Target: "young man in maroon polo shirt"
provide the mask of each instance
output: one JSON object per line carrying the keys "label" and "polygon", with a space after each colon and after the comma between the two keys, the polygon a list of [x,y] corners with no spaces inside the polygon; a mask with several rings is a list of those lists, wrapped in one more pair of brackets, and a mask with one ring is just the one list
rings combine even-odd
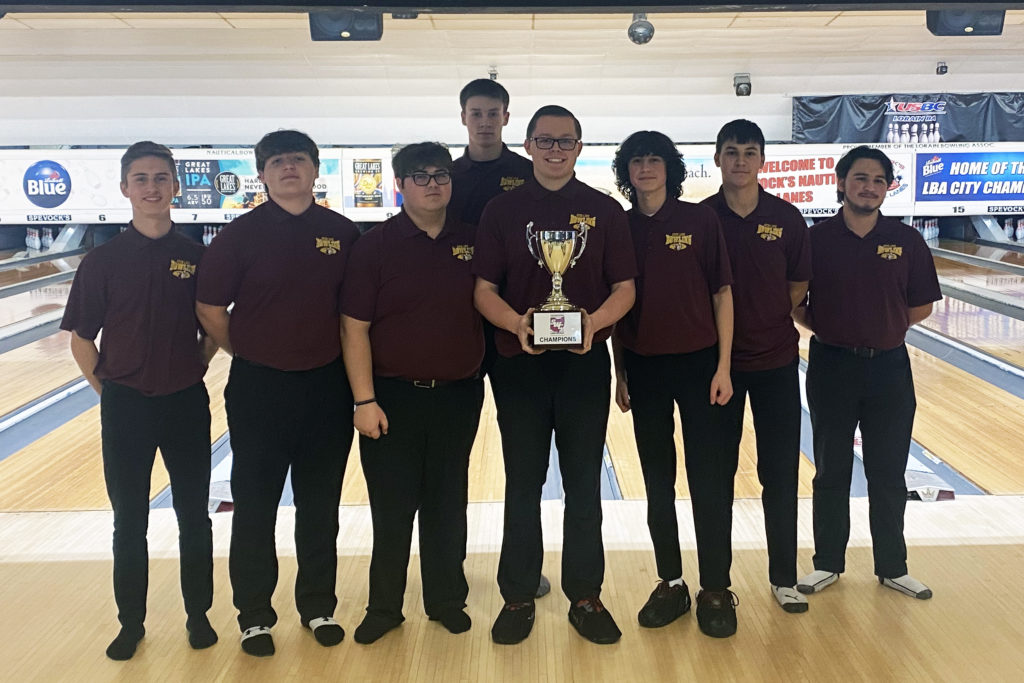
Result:
{"label": "young man in maroon polo shirt", "polygon": [[451,194],[451,155],[443,145],[428,142],[405,146],[393,157],[393,170],[404,199],[402,212],[368,232],[355,246],[343,289],[342,314],[344,356],[356,405],[354,421],[359,434],[362,468],[367,482],[374,532],[368,612],[355,633],[355,641],[368,645],[404,621],[402,610],[414,517],[418,514],[424,609],[431,620],[438,620],[452,633],[466,632],[472,624],[464,610],[469,589],[463,568],[466,550],[468,467],[483,400],[483,385],[478,373],[484,349],[481,319],[473,304],[474,277],[471,272],[475,229],[446,210]]}
{"label": "young man in maroon polo shirt", "polygon": [[301,621],[324,647],[338,644],[345,633],[332,617],[337,604],[336,587],[338,516],[342,480],[352,439],[351,394],[341,358],[339,299],[348,253],[360,233],[351,221],[315,203],[312,191],[319,169],[318,147],[303,132],[283,130],[267,134],[255,147],[256,166],[270,200],[227,225],[205,254],[197,293],[199,318],[209,333],[233,358],[225,398],[233,454],[231,487],[234,505],[229,569],[244,651],[259,657],[275,653],[270,629],[278,619],[270,601],[277,582],[278,568],[274,536],[278,505],[289,468],[295,507],[295,538],[298,569],[294,596]]}
{"label": "young man in maroon polo shirt", "polygon": [[[454,162],[452,173],[452,196],[448,210],[466,223],[476,226],[487,203],[496,196],[523,185],[533,174],[531,161],[509,150],[502,140],[503,129],[509,122],[509,94],[503,86],[489,79],[474,79],[460,91],[461,120],[468,132],[468,143],[462,156]],[[494,338],[495,332],[494,326],[484,320],[485,353],[481,368],[481,375],[488,375],[497,356]],[[536,597],[542,597],[550,592],[550,581],[542,573]]]}
{"label": "young man in maroon polo shirt", "polygon": [[[148,579],[147,533],[151,474],[156,450],[160,449],[169,477],[179,529],[181,579],[190,645],[198,650],[213,645],[218,639],[205,614],[212,604],[212,533],[208,510],[211,458],[209,397],[202,379],[216,346],[201,336],[194,310],[197,267],[205,247],[177,232],[170,216],[171,203],[178,190],[175,162],[169,149],[149,141],[132,144],[121,159],[121,191],[131,204],[134,217],[125,232],[87,254],[77,271],[60,328],[71,331],[71,352],[86,379],[101,398],[102,450],[105,482],[113,511],[114,592],[121,629],[105,653],[114,660],[131,659],[144,633]],[[94,340],[102,328],[99,350]]]}
{"label": "young man in maroon polo shirt", "polygon": [[[505,603],[491,630],[494,642],[509,644],[526,639],[532,627],[543,556],[540,504],[554,434],[565,496],[562,587],[570,601],[569,620],[581,635],[595,643],[613,643],[622,635],[599,598],[604,574],[600,480],[610,396],[610,364],[606,343],[613,324],[633,306],[636,266],[625,213],[615,200],[575,180],[573,168],[581,148],[581,126],[571,111],[551,104],[538,110],[528,124],[525,148],[533,160],[533,177],[521,187],[494,198],[484,211],[478,231],[472,272],[477,276],[475,299],[478,310],[496,326],[498,355],[491,377],[502,440],[506,479],[504,533],[497,580]],[[583,348],[575,351],[539,349],[531,345],[532,312],[552,290],[551,275],[537,264],[526,243],[526,225],[532,221],[538,229],[587,231],[587,247],[573,268],[564,275],[564,294],[583,311]]]}
{"label": "young man in maroon polo shirt", "polygon": [[[793,308],[803,299],[811,272],[806,222],[794,206],[762,190],[757,176],[764,163],[764,135],[756,123],[741,119],[726,124],[717,136],[715,162],[722,172],[721,191],[702,202],[715,210],[721,222],[733,273],[734,325],[731,378],[735,395],[726,407],[728,440],[722,475],[728,479],[728,494],[721,504],[731,509],[746,400],[749,393],[756,437],[758,478],[761,484],[769,562],[769,578],[773,596],[785,611],[795,613],[807,611],[807,600],[795,590],[797,547],[797,503],[801,413],[798,368],[798,334],[791,316]],[[731,511],[727,523],[718,530],[720,542],[716,544],[717,590],[705,590],[707,631],[724,638],[736,632],[734,596],[728,589],[731,560]]]}
{"label": "young man in maroon polo shirt", "polygon": [[812,425],[815,466],[813,513],[815,545],[814,570],[797,585],[805,593],[817,593],[836,581],[845,569],[845,552],[850,530],[849,498],[852,473],[854,432],[859,423],[862,439],[864,469],[868,484],[869,515],[875,573],[882,585],[920,599],[931,598],[931,590],[907,573],[907,551],[903,533],[907,492],[905,480],[916,402],[911,367],[904,339],[908,328],[930,316],[934,302],[942,298],[931,253],[917,230],[879,212],[894,176],[892,163],[883,151],[862,145],[849,151],[836,165],[838,197],[843,206],[836,215],[810,228],[814,271],[806,309],[798,309],[794,316],[815,333],[810,346],[806,385]]}
{"label": "young man in maroon polo shirt", "polygon": [[[733,319],[731,287],[732,275],[718,217],[708,206],[679,201],[686,168],[674,143],[662,133],[642,130],[628,137],[616,152],[613,164],[618,188],[634,204],[628,215],[638,269],[636,304],[615,327],[616,403],[623,412],[631,411],[648,500],[648,521],[660,582],[638,615],[640,625],[651,628],[665,626],[690,610],[689,589],[684,581],[675,505],[676,457],[673,408],[677,403],[681,414],[686,466],[698,546],[701,586],[721,590],[714,544],[721,540],[716,531],[729,525],[729,508],[720,504],[733,483],[716,474],[724,457],[724,408],[732,394],[730,370]],[[698,621],[704,630],[705,621],[703,591],[698,594]]]}
{"label": "young man in maroon polo shirt", "polygon": [[460,93],[461,119],[468,132],[468,143],[463,155],[455,161],[452,171],[452,198],[449,206],[451,211],[465,223],[477,225],[486,204],[494,197],[523,185],[533,174],[531,161],[511,151],[502,141],[502,133],[509,120],[509,95],[506,89],[498,83],[489,79],[476,79],[467,84]]}

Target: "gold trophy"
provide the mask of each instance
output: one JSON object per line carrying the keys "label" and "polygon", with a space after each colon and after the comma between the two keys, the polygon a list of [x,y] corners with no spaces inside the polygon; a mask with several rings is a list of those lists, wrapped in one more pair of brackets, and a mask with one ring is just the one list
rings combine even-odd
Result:
{"label": "gold trophy", "polygon": [[552,274],[552,290],[546,300],[533,314],[534,346],[551,349],[583,348],[582,312],[570,303],[562,290],[563,274],[574,266],[585,250],[588,234],[588,226],[581,224],[578,230],[535,230],[532,220],[526,227],[526,237],[529,250],[540,266]]}

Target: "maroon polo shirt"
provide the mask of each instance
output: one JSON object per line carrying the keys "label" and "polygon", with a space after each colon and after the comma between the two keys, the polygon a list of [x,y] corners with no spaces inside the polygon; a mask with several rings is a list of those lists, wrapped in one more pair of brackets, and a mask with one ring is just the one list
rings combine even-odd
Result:
{"label": "maroon polo shirt", "polygon": [[460,218],[465,223],[477,225],[486,204],[494,197],[521,186],[533,177],[532,162],[510,150],[503,143],[501,155],[497,159],[481,162],[470,160],[468,146],[462,156],[454,162],[452,174],[453,178],[452,196],[448,208],[449,213]]}
{"label": "maroon polo shirt", "polygon": [[234,305],[230,317],[229,337],[234,354],[249,361],[280,370],[295,371],[321,367],[337,359],[341,352],[338,301],[349,252],[359,235],[358,229],[347,218],[314,203],[301,215],[295,216],[269,200],[229,223],[211,244],[204,257],[197,292],[197,301],[216,306]]}
{"label": "maroon polo shirt", "polygon": [[886,350],[902,345],[909,325],[908,309],[941,300],[942,296],[932,256],[924,240],[917,231],[895,219],[879,215],[876,227],[862,239],[847,228],[841,210],[836,215],[810,227],[814,275],[809,288],[808,315],[817,338],[824,343],[850,347],[867,347]]}
{"label": "maroon polo shirt", "polygon": [[173,229],[159,240],[146,237],[129,224],[128,230],[89,252],[82,260],[75,277],[60,327],[92,341],[102,328],[98,362],[94,372],[98,378],[126,385],[148,396],[167,395],[194,385],[202,379],[207,368],[198,343],[199,325],[195,313],[196,272],[205,247]]}
{"label": "maroon polo shirt", "polygon": [[710,347],[718,341],[712,297],[722,287],[733,283],[726,247],[717,215],[709,206],[668,199],[653,216],[648,217],[634,207],[627,213],[639,272],[636,283],[637,296],[635,305],[615,327],[616,337],[625,348],[642,355],[655,355],[688,353]]}
{"label": "maroon polo shirt", "polygon": [[794,360],[798,353],[799,336],[791,316],[792,304],[789,293],[789,282],[803,282],[811,279],[811,257],[806,222],[798,210],[787,202],[759,188],[758,206],[747,217],[740,217],[728,207],[722,190],[701,202],[715,210],[720,220],[733,273],[734,333],[732,352],[732,368],[741,371],[761,371],[785,366]]}
{"label": "maroon polo shirt", "polygon": [[[573,178],[558,191],[548,191],[531,177],[523,186],[494,198],[484,210],[478,230],[472,271],[475,275],[498,286],[501,297],[521,315],[530,307],[540,307],[552,290],[551,276],[530,253],[526,241],[526,225],[532,221],[536,230],[561,230],[576,229],[581,220],[589,226],[586,248],[576,265],[564,274],[563,291],[573,305],[591,312],[600,307],[610,294],[612,284],[636,277],[636,263],[625,212],[615,200]],[[518,337],[500,328],[496,333],[496,347],[501,355],[509,357],[522,353]],[[611,326],[595,332],[594,344],[607,340],[611,332]]]}
{"label": "maroon polo shirt", "polygon": [[459,380],[474,376],[480,366],[484,351],[482,320],[473,303],[474,277],[471,271],[474,249],[475,227],[463,223],[450,213],[441,232],[434,240],[417,227],[404,211],[364,234],[353,249],[343,288],[341,311],[344,315],[369,323],[374,375],[412,380]]}

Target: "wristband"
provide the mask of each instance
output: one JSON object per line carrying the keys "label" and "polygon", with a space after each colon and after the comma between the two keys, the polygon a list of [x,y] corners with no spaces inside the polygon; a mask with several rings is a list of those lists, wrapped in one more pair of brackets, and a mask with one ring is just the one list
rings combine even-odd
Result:
{"label": "wristband", "polygon": [[354,404],[356,407],[376,402],[375,396],[370,398],[362,401],[356,401]]}

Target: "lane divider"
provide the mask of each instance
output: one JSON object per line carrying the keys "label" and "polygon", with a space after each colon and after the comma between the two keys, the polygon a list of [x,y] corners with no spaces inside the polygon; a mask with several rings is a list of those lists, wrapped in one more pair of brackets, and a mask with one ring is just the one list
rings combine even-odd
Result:
{"label": "lane divider", "polygon": [[38,289],[43,287],[62,283],[74,279],[77,269],[68,271],[62,272],[45,276],[22,282],[0,287],[0,299],[6,298]]}
{"label": "lane divider", "polygon": [[0,434],[9,429],[76,393],[90,386],[84,378],[80,378],[41,397],[25,405],[0,419]]}

